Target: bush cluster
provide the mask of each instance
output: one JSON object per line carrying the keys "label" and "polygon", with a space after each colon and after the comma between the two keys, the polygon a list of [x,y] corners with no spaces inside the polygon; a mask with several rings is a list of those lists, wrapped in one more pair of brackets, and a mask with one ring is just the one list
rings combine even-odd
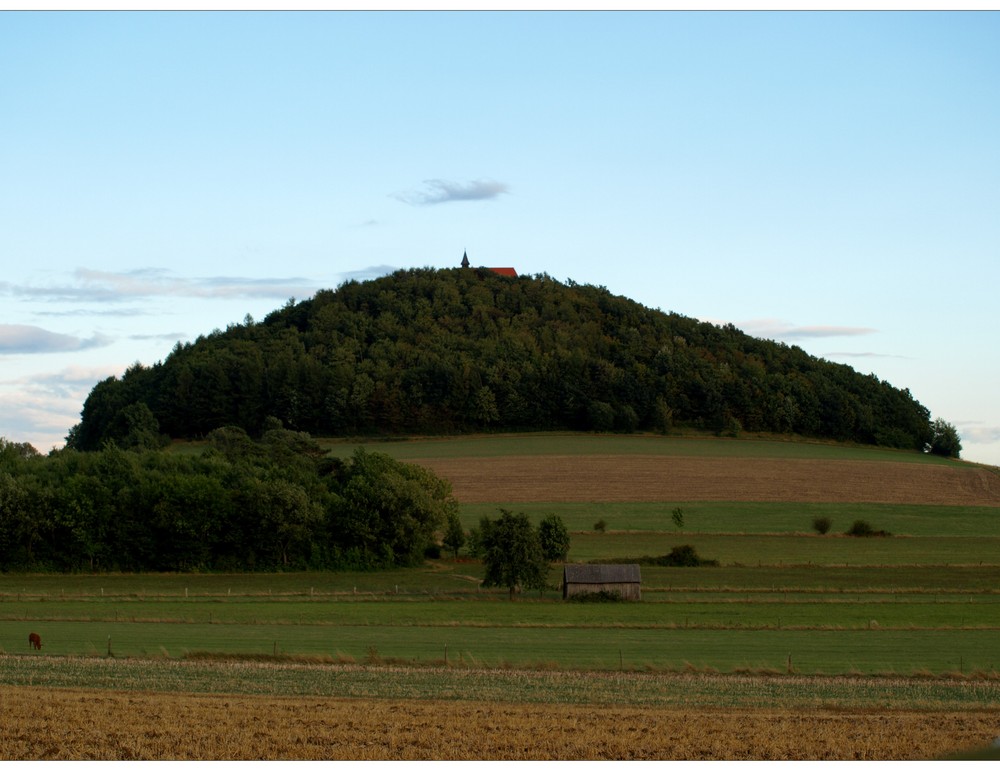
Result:
{"label": "bush cluster", "polygon": [[892,534],[884,530],[877,530],[870,525],[867,521],[858,519],[854,521],[850,528],[846,531],[845,535],[856,537],[886,537]]}

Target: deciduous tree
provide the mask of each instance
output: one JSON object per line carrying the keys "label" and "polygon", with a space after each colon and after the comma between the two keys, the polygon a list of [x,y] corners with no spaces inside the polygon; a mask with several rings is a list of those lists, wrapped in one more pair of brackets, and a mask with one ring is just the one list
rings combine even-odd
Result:
{"label": "deciduous tree", "polygon": [[504,587],[508,589],[512,600],[518,588],[531,589],[544,587],[549,567],[543,553],[538,533],[524,513],[516,514],[501,508],[501,516],[496,520],[482,519],[480,529],[480,540],[485,573],[483,587]]}

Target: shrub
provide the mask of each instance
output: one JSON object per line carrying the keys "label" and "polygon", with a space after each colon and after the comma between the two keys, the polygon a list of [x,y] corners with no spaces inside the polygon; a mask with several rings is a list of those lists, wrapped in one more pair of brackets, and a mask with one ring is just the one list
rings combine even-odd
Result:
{"label": "shrub", "polygon": [[606,531],[606,524],[605,520],[601,519],[594,524],[593,529],[598,532],[603,533]]}
{"label": "shrub", "polygon": [[684,567],[715,566],[719,564],[717,560],[705,559],[699,557],[693,546],[689,545],[680,545],[672,548],[669,554],[656,557],[642,557],[635,561],[641,564],[647,564],[670,567]]}
{"label": "shrub", "polygon": [[824,517],[815,517],[812,522],[813,529],[820,534],[824,535],[828,533],[832,525],[831,518],[823,516]]}
{"label": "shrub", "polygon": [[888,531],[882,530],[875,530],[866,520],[855,520],[851,527],[847,530],[846,535],[856,537],[885,537],[891,535]]}
{"label": "shrub", "polygon": [[552,514],[545,517],[540,523],[538,529],[539,537],[544,557],[550,562],[566,560],[570,546],[570,536],[563,520],[557,515]]}
{"label": "shrub", "polygon": [[675,525],[678,529],[683,529],[684,525],[684,517],[682,508],[677,507],[672,510],[672,520]]}

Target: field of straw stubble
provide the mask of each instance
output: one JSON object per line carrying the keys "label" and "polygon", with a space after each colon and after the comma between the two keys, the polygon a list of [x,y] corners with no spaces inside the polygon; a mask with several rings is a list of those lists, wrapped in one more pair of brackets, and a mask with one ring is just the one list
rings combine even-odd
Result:
{"label": "field of straw stubble", "polygon": [[0,733],[0,759],[100,759],[104,760],[205,759],[231,760],[322,759],[380,760],[621,759],[758,759],[924,759],[944,756],[988,743],[998,728],[995,711],[950,712],[839,710],[638,709],[579,705],[526,705],[420,700],[265,697],[0,687],[2,722]]}

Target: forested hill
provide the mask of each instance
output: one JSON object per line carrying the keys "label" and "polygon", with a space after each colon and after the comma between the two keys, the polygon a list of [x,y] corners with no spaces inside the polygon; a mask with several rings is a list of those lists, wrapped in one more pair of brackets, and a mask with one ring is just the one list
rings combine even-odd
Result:
{"label": "forested hill", "polygon": [[799,348],[753,338],[730,325],[723,327],[651,309],[597,287],[558,282],[547,276],[508,278],[484,269],[403,270],[373,281],[349,283],[270,313],[261,323],[250,320],[176,347],[165,361],[148,367],[136,364],[121,377],[99,382],[85,402],[81,421],[68,436],[69,446],[88,451],[112,439],[120,446],[150,446],[167,436],[194,439],[222,426],[238,426],[255,436],[276,425],[320,436],[379,434],[426,434],[520,430],[666,431],[683,424],[727,433],[741,430],[786,433],[921,450],[931,441],[930,413],[908,393],[849,367],[811,357]]}

